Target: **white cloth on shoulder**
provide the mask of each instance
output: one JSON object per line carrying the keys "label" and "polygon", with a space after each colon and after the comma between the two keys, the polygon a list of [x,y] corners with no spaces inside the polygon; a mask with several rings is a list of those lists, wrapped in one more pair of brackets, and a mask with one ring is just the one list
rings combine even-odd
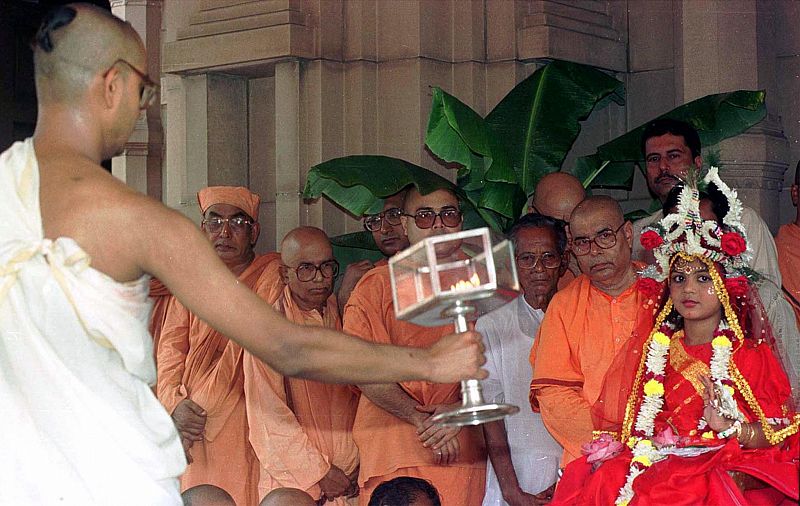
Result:
{"label": "white cloth on shoulder", "polygon": [[39,174],[32,139],[16,143],[0,156],[0,349],[0,479],[0,504],[49,505],[180,505],[178,478],[187,465],[174,424],[149,387],[156,380],[151,341],[147,328],[150,309],[147,277],[122,285],[90,266],[90,259],[73,239],[61,238],[52,241],[44,238],[39,205]]}

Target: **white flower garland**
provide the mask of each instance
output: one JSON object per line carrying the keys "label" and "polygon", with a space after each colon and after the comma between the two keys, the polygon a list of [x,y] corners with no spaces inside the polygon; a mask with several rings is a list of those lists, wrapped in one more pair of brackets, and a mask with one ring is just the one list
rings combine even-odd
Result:
{"label": "white flower garland", "polygon": [[[644,397],[635,421],[635,432],[648,437],[634,436],[628,442],[633,454],[626,481],[621,489],[615,502],[615,506],[627,506],[634,496],[632,486],[635,479],[654,463],[665,458],[666,454],[659,451],[648,438],[653,438],[655,417],[661,412],[664,401],[664,389],[663,380],[670,347],[671,337],[661,330],[654,333],[649,343],[645,366]],[[720,404],[729,408],[733,405],[732,411],[724,414],[738,420],[743,419],[733,398],[734,391],[729,373],[729,369],[732,352],[732,343],[724,331],[729,329],[723,318],[712,341],[712,356],[710,362],[711,378],[714,383],[721,386],[720,397]],[[705,428],[706,422],[702,417],[697,425],[701,429]],[[669,332],[669,327],[665,325],[662,329]]]}

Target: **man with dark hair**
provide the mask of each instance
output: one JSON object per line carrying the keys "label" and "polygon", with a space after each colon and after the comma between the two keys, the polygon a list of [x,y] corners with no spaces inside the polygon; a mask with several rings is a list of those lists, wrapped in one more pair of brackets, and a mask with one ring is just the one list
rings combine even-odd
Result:
{"label": "man with dark hair", "polygon": [[[428,480],[436,486],[447,505],[478,506],[484,496],[485,453],[481,431],[478,427],[443,427],[431,422],[432,416],[460,405],[460,385],[454,383],[437,385],[421,382],[403,382],[379,384],[359,384],[361,395],[353,428],[353,438],[359,448],[360,460],[359,486],[362,505],[379,483],[400,476],[413,476]],[[375,268],[366,273],[352,293],[344,314],[344,330],[372,342],[410,346],[423,346],[435,342],[449,330],[449,326],[423,327],[395,317],[389,269],[388,265]],[[436,190],[424,195],[412,187],[404,200],[402,222],[410,243],[415,244],[429,237],[461,231],[463,220],[458,197],[448,189]],[[437,244],[436,254],[440,261],[450,261],[463,258],[462,250],[451,242]]]}
{"label": "man with dark hair", "polygon": [[365,229],[370,232],[374,241],[384,258],[374,263],[366,259],[352,263],[347,266],[337,293],[338,302],[341,315],[354,287],[365,273],[374,267],[388,264],[388,258],[408,247],[409,242],[401,223],[402,207],[407,189],[403,189],[397,193],[386,197],[383,202],[383,207],[380,213],[365,216],[362,221]]}
{"label": "man with dark hair", "polygon": [[489,458],[484,506],[501,506],[505,504],[545,504],[552,493],[551,486],[555,485],[562,448],[547,431],[539,413],[534,413],[528,401],[529,386],[532,376],[529,355],[546,309],[557,288],[559,277],[567,268],[566,249],[567,239],[564,221],[537,214],[526,214],[515,223],[507,236],[514,243],[515,261],[522,291],[520,296],[498,309],[478,319],[476,329],[484,335],[489,376],[483,383],[483,393],[487,402],[509,403],[520,407],[520,413],[500,421],[491,422],[483,426]]}
{"label": "man with dark hair", "polygon": [[438,493],[435,487],[428,481],[419,478],[409,477],[399,477],[382,483],[375,489],[370,498],[368,506],[441,506],[441,501]]}
{"label": "man with dark hair", "polygon": [[186,464],[177,429],[148,386],[156,381],[151,339],[147,331],[149,277],[154,274],[194,314],[283,374],[344,383],[424,380],[450,383],[470,377],[483,377],[480,336],[473,332],[444,337],[428,349],[376,346],[323,327],[303,327],[289,322],[234,277],[196,225],[176,211],[129,188],[99,165],[122,151],[142,111],[154,103],[158,88],[147,75],[143,43],[131,25],[89,4],[68,4],[47,15],[35,39],[34,59],[38,112],[35,136],[13,145],[0,156],[0,403],[3,408],[0,427],[4,440],[0,462],[0,503],[17,504],[181,505],[178,479]]}
{"label": "man with dark hair", "polygon": [[[674,186],[684,180],[689,169],[701,170],[703,165],[699,135],[694,127],[685,122],[667,118],[653,120],[646,126],[641,139],[642,153],[645,159],[647,180],[650,191],[663,203]],[[778,267],[776,247],[768,227],[753,209],[744,205],[741,219],[747,233],[753,256],[750,267],[780,286],[781,279]],[[644,261],[648,260],[639,239],[643,228],[663,218],[663,212],[659,210],[651,215],[636,221],[633,225],[634,236],[633,249],[633,259]],[[768,300],[764,298],[764,304],[768,305]]]}

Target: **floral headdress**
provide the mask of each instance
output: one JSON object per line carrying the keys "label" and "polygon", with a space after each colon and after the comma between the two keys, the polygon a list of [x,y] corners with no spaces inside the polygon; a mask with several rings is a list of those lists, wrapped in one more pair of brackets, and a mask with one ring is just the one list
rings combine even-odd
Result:
{"label": "floral headdress", "polygon": [[701,182],[705,187],[713,183],[727,200],[728,210],[722,221],[723,225],[711,220],[703,220],[700,214],[700,191],[697,171],[690,169],[680,194],[676,212],[665,216],[662,220],[645,228],[640,238],[642,245],[647,249],[652,250],[657,263],[645,269],[642,275],[660,281],[665,280],[669,273],[671,260],[678,252],[690,256],[703,257],[722,266],[728,279],[746,283],[747,279],[756,280],[758,276],[749,266],[752,254],[744,227],[741,221],[742,205],[738,198],[737,193],[721,180],[716,167],[711,167]]}

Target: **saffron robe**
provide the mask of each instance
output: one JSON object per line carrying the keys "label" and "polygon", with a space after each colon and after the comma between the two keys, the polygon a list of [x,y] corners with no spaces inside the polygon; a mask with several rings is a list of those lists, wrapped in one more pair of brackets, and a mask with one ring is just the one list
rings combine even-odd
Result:
{"label": "saffron robe", "polygon": [[[260,499],[276,488],[289,487],[305,490],[316,500],[322,495],[318,483],[334,464],[349,476],[358,469],[358,451],[352,437],[352,429],[358,398],[348,385],[327,384],[314,381],[285,377],[245,351],[244,362],[245,381],[244,385],[249,429],[249,439],[259,461],[260,472],[258,486]],[[273,306],[292,322],[310,326],[322,326],[338,330],[342,329],[335,295],[330,296],[323,314],[316,310],[304,311],[295,304],[288,285]],[[341,506],[349,504],[348,500],[341,497],[327,503]]]}
{"label": "saffron robe", "polygon": [[[416,433],[416,428],[372,403],[366,396],[361,395],[353,429],[353,437],[359,449],[361,466],[359,476],[360,504],[366,505],[373,489],[383,481],[399,476],[417,476],[431,481],[440,493],[444,505],[481,505],[484,493],[486,454],[480,427],[463,427],[459,433],[460,453],[458,461],[448,466],[435,465],[432,449],[423,447]],[[344,328],[346,332],[376,343],[415,347],[429,346],[454,330],[451,326],[423,327],[395,319],[388,266],[374,267],[365,274],[353,290],[344,312]],[[435,384],[418,381],[399,383],[400,387],[421,406],[460,402],[460,384]]]}
{"label": "saffron robe", "polygon": [[788,291],[794,300],[787,297],[794,311],[798,327],[800,327],[800,226],[794,223],[791,223],[781,226],[775,239],[778,255],[778,261],[782,278],[783,288]]}
{"label": "saffron robe", "polygon": [[[764,449],[741,449],[736,439],[731,439],[721,449],[693,457],[680,457],[673,455],[655,463],[634,480],[633,487],[634,495],[630,505],[664,505],[685,506],[698,504],[763,506],[778,504],[797,504],[800,492],[798,488],[799,454],[798,437],[796,433],[779,444]],[[654,421],[654,435],[670,426],[680,436],[691,436],[697,433],[698,422],[703,414],[702,384],[698,374],[710,375],[711,343],[686,347],[679,338],[673,338],[665,371],[664,390],[664,408]],[[593,473],[584,456],[568,465],[556,491],[553,505],[612,505],[626,480],[632,455],[626,445],[623,453],[603,463]],[[765,343],[754,347],[744,345],[733,352],[733,361],[748,383],[766,418],[783,426],[790,424],[787,400],[790,395],[790,386],[781,366]],[[767,487],[742,492],[730,476],[730,472],[744,473],[763,481]],[[760,421],[737,388],[734,397],[747,422]]]}
{"label": "saffron robe", "polygon": [[16,143],[0,156],[0,350],[0,505],[133,505],[181,506],[178,479],[186,463],[175,426],[148,386],[155,382],[152,341],[147,331],[149,310],[148,277],[121,284],[91,266],[91,259],[72,238],[61,237],[54,240],[44,238],[39,199],[39,169],[32,139]]}
{"label": "saffron robe", "polygon": [[[158,397],[170,414],[183,399],[190,398],[207,412],[204,439],[193,443],[190,452],[193,460],[180,480],[182,490],[203,484],[215,485],[227,491],[239,505],[254,505],[258,503],[257,492],[258,469],[256,456],[247,438],[248,430],[244,396],[243,349],[209,326],[190,312],[174,298],[170,303],[162,330],[158,352]],[[283,288],[279,272],[279,254],[272,253],[256,257],[238,279],[271,304]]]}
{"label": "saffron robe", "polygon": [[531,352],[530,358],[533,369],[530,400],[534,411],[540,411],[546,427],[564,449],[562,465],[580,456],[580,445],[591,439],[594,426],[590,411],[592,406],[598,399],[606,372],[614,358],[630,337],[646,299],[634,284],[614,299],[593,286],[586,275],[581,275],[569,285],[555,294],[549,305]]}
{"label": "saffron robe", "polygon": [[162,328],[166,317],[167,309],[173,296],[169,290],[161,281],[156,278],[151,278],[149,285],[149,296],[153,303],[153,307],[150,318],[149,331],[153,339],[154,358],[157,357],[158,344]]}

